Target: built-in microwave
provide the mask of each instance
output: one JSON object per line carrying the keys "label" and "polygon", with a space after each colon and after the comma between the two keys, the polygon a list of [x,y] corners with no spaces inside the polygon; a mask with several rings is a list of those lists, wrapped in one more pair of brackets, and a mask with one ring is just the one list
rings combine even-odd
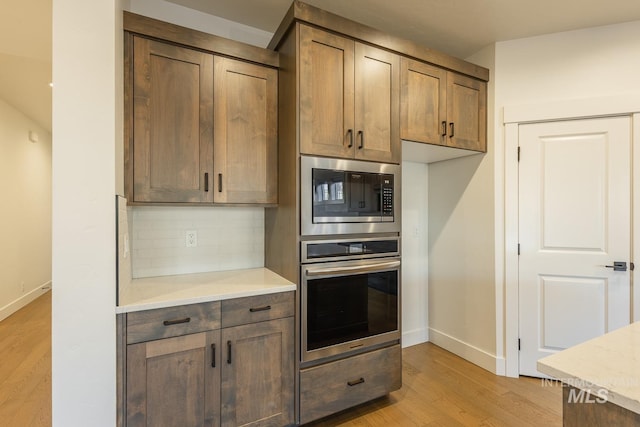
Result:
{"label": "built-in microwave", "polygon": [[306,236],[337,234],[352,234],[400,232],[400,165],[340,159],[301,156],[301,235]]}

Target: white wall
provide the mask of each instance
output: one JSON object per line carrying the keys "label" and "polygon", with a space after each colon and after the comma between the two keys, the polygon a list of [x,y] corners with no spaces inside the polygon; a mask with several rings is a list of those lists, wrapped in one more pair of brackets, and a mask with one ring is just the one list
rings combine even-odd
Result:
{"label": "white wall", "polygon": [[92,2],[77,0],[53,0],[53,206],[53,281],[56,285],[52,295],[52,418],[54,427],[97,426],[115,426],[116,418],[115,237],[115,161],[116,145],[122,143],[122,42],[121,11],[119,0]]}
{"label": "white wall", "polygon": [[[627,23],[496,43],[496,111],[500,112],[506,106],[541,103],[561,100],[600,97],[640,93],[640,21]],[[502,126],[497,121],[495,126]]]}
{"label": "white wall", "polygon": [[[496,307],[495,234],[497,230],[495,219],[494,166],[496,162],[493,130],[491,125],[488,130],[487,154],[477,155],[434,163],[429,165],[429,321],[429,340],[493,372],[501,372],[501,362],[496,355]],[[491,72],[488,94],[488,108],[489,124],[493,119],[493,47],[488,47],[467,60],[488,68]]]}
{"label": "white wall", "polygon": [[402,286],[401,290],[402,298],[402,346],[406,347],[428,341],[429,337],[428,332],[428,230],[427,226],[428,210],[428,164],[406,162],[402,162],[402,230],[401,243],[402,267],[401,274]]}
{"label": "white wall", "polygon": [[[131,227],[133,231],[131,239],[133,278],[237,269],[264,267],[264,208],[256,207],[152,207],[132,207]],[[186,231],[197,231],[197,247],[186,247]]]}
{"label": "white wall", "polygon": [[[3,199],[0,215],[0,303],[0,320],[4,319],[43,293],[43,288],[48,289],[51,282],[51,135],[47,130],[0,98],[0,193]],[[29,138],[31,132],[38,136],[38,143],[31,142]]]}
{"label": "white wall", "polygon": [[[561,111],[567,117],[580,114],[584,105],[608,103],[605,109],[624,111],[625,99],[640,97],[640,21],[566,32],[497,43],[495,47],[495,119],[492,123],[497,136],[496,143],[496,197],[501,197],[504,191],[505,156],[504,126],[502,117],[505,110],[532,111],[540,112]],[[497,332],[498,346],[502,340],[506,354],[510,354],[508,362],[508,375],[517,375],[517,324],[517,301],[509,298],[509,314],[512,318],[500,320],[506,308],[502,300],[497,308],[498,324]],[[517,283],[506,283],[501,280],[496,283],[502,289],[513,288],[511,294],[517,295]],[[498,258],[505,253],[497,247],[496,265],[504,264],[504,259]],[[517,242],[517,229],[503,237]],[[517,210],[509,210],[517,216]],[[513,153],[506,153],[513,159]],[[513,328],[505,328],[508,323]]]}
{"label": "white wall", "polygon": [[266,47],[272,38],[272,33],[261,30],[188,8],[163,0],[129,0],[125,6],[126,10],[138,14],[216,35],[222,37],[261,47]]}

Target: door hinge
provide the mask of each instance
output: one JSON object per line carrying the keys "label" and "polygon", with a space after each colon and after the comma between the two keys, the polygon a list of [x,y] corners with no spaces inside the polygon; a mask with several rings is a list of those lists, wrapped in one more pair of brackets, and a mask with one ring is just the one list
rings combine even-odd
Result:
{"label": "door hinge", "polygon": [[517,148],[517,161],[519,162],[520,160],[520,156],[521,150],[519,145]]}
{"label": "door hinge", "polygon": [[521,341],[518,337],[518,351],[522,350],[521,349]]}
{"label": "door hinge", "polygon": [[518,242],[517,250],[517,254],[520,255],[521,251],[520,250],[520,245]]}

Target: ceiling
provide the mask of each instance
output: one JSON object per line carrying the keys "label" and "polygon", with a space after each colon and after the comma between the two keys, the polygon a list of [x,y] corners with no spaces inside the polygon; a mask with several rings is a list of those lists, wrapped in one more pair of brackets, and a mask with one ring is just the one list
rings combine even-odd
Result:
{"label": "ceiling", "polygon": [[51,132],[51,110],[52,90],[49,84],[51,82],[52,0],[21,0],[4,4],[0,13],[0,98],[25,114]]}
{"label": "ceiling", "polygon": [[[513,0],[305,0],[310,4],[345,17],[461,58],[467,57],[488,45],[501,41],[590,27],[640,20],[640,8],[638,0],[541,0],[533,1]],[[51,89],[48,84],[51,80],[51,0],[20,0],[2,8],[0,15],[0,97],[50,130],[51,126]],[[273,33],[293,0],[167,0],[174,3]]]}
{"label": "ceiling", "polygon": [[[514,0],[303,0],[307,3],[333,13],[444,52],[463,59],[495,42],[590,27],[640,20],[640,2],[636,0]],[[174,3],[274,33],[293,0],[167,0]]]}

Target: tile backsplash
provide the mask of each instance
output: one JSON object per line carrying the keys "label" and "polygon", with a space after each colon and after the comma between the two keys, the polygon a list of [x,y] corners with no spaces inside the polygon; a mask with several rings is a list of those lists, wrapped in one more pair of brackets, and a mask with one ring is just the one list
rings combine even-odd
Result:
{"label": "tile backsplash", "polygon": [[[135,278],[262,267],[264,266],[264,208],[258,207],[153,207],[134,207],[130,216],[132,235],[131,243],[132,259],[132,274]],[[196,231],[196,246],[187,247],[187,231]]]}

